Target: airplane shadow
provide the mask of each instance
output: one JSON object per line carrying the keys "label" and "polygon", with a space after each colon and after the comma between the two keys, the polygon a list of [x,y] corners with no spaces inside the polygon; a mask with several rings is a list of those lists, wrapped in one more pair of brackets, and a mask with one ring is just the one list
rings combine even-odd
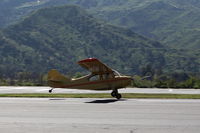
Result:
{"label": "airplane shadow", "polygon": [[99,104],[103,103],[102,104],[112,103],[120,101],[126,101],[126,99],[119,99],[121,100],[113,99],[105,99],[101,100],[96,100],[88,102],[84,102],[87,103],[101,103]]}

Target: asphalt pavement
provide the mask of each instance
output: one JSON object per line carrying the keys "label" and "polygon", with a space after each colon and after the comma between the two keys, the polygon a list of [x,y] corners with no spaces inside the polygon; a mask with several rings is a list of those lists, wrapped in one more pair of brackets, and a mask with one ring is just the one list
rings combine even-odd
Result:
{"label": "asphalt pavement", "polygon": [[142,99],[123,99],[118,101],[114,99],[73,99],[69,98],[65,99],[55,98],[0,98],[0,132],[5,133],[200,133],[200,100],[176,100]]}

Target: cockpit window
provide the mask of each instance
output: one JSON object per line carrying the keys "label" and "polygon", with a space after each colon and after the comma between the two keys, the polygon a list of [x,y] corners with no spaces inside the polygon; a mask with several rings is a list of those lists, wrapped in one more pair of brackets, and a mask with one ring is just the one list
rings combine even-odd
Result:
{"label": "cockpit window", "polygon": [[88,81],[95,81],[99,80],[99,75],[94,75],[88,79],[90,80]]}
{"label": "cockpit window", "polygon": [[114,75],[117,76],[121,76],[120,73],[115,70],[113,70]]}
{"label": "cockpit window", "polygon": [[108,74],[104,74],[102,75],[104,80],[113,78],[113,75],[110,73],[106,73]]}

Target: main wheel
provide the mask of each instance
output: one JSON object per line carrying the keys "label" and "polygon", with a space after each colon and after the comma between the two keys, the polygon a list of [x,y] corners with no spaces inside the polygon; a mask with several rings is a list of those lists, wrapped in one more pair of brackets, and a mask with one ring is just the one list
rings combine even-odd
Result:
{"label": "main wheel", "polygon": [[117,99],[121,99],[122,95],[121,97],[121,94],[117,94],[116,97]]}
{"label": "main wheel", "polygon": [[116,97],[116,93],[117,94],[114,90],[111,94],[112,97]]}

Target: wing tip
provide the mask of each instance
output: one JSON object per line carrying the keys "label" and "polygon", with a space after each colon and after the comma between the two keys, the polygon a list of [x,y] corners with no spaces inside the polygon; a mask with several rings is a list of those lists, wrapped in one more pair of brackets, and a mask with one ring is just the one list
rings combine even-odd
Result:
{"label": "wing tip", "polygon": [[89,62],[98,61],[98,59],[96,58],[86,58],[88,59],[81,60],[78,62],[79,64]]}

